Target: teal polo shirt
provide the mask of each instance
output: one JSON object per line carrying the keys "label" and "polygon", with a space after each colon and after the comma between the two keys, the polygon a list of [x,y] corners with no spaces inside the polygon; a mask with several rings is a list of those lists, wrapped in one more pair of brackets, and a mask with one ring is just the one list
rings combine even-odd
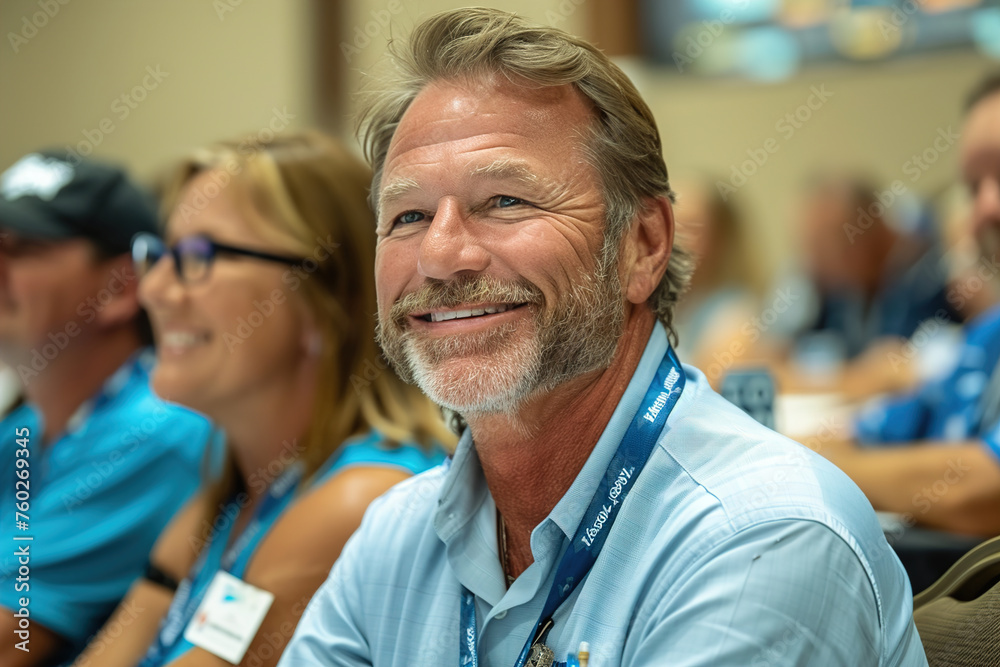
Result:
{"label": "teal polo shirt", "polygon": [[[29,404],[18,406],[0,422],[0,449],[4,470],[0,490],[4,519],[0,525],[0,605],[16,612],[26,605],[31,623],[43,626],[67,639],[66,658],[81,651],[90,636],[100,628],[132,584],[144,571],[150,550],[163,528],[199,486],[204,452],[213,432],[209,421],[188,409],[162,401],[150,388],[149,377],[154,358],[151,349],[138,352],[106,381],[100,392],[77,410],[62,434],[44,448],[41,417]],[[14,513],[19,491],[28,496],[27,520],[23,529],[16,523]],[[16,469],[15,459],[27,457],[29,467]],[[24,546],[28,551],[26,577],[21,570]],[[27,469],[27,480],[18,480],[17,471]],[[25,430],[29,433],[24,447],[18,441]]]}

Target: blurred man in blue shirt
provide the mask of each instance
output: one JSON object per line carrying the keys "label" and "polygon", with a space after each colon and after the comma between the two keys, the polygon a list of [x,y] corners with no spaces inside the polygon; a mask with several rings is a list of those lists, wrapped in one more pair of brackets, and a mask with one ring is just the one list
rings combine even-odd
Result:
{"label": "blurred man in blue shirt", "polygon": [[824,345],[837,347],[846,359],[854,359],[876,342],[896,338],[910,338],[923,321],[936,315],[944,321],[958,320],[946,298],[946,277],[939,251],[930,235],[919,230],[902,231],[878,198],[880,190],[863,179],[834,173],[817,174],[808,185],[802,217],[805,241],[802,250],[809,278],[814,310],[812,321],[798,333],[798,342],[808,345],[825,339]]}
{"label": "blurred man in blue shirt", "polygon": [[[821,452],[849,474],[878,509],[899,513],[909,522],[971,535],[992,536],[1000,533],[1000,374],[997,370],[1000,359],[1000,309],[993,308],[966,325],[964,343],[956,366],[946,377],[926,384],[912,393],[866,406],[855,425],[854,442],[830,443]],[[996,280],[1000,233],[1000,74],[984,81],[969,98],[960,154],[963,177],[974,200],[971,223],[982,254],[982,267],[988,280]]]}
{"label": "blurred man in blue shirt", "polygon": [[378,214],[376,271],[381,345],[398,372],[468,422],[452,463],[412,479],[375,502],[312,602],[280,664],[284,667],[311,665],[552,665],[586,652],[592,665],[926,665],[913,621],[910,587],[862,494],[844,475],[812,452],[762,427],[715,393],[698,370],[680,365],[670,346],[674,306],[691,273],[690,256],[674,244],[669,181],[653,116],[627,77],[592,45],[550,28],[537,28],[496,9],[462,9],[428,18],[395,54],[401,79],[367,107],[366,147],[375,167],[374,202]]}
{"label": "blurred man in blue shirt", "polygon": [[19,375],[24,399],[0,421],[0,450],[5,478],[0,485],[4,522],[0,529],[0,636],[0,664],[11,667],[55,664],[74,655],[101,625],[131,585],[145,570],[149,551],[164,525],[198,485],[202,455],[211,432],[205,418],[153,396],[148,379],[151,363],[149,325],[136,300],[137,282],[128,252],[133,234],[157,230],[155,203],[116,167],[50,150],[25,156],[0,177],[0,357]]}

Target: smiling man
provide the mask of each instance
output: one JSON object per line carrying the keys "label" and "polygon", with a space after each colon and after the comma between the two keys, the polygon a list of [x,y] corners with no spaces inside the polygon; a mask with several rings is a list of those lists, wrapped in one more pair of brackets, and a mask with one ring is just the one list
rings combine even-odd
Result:
{"label": "smiling man", "polygon": [[587,657],[590,665],[926,665],[912,620],[910,587],[864,496],[844,475],[814,453],[762,427],[713,392],[699,370],[680,365],[671,349],[673,307],[690,274],[690,257],[675,244],[670,187],[653,116],[625,75],[594,47],[555,29],[533,27],[507,13],[466,8],[427,19],[395,54],[399,79],[367,106],[364,140],[375,170],[373,203],[378,213],[377,277],[381,344],[394,368],[468,423],[452,462],[399,486],[376,502],[311,604],[281,665],[547,665]]}

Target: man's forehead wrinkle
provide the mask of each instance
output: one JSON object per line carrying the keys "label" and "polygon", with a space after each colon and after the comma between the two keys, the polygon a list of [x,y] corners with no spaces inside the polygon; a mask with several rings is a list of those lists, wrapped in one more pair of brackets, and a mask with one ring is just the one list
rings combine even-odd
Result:
{"label": "man's forehead wrinkle", "polygon": [[[486,120],[492,117],[504,116],[508,111],[497,106],[497,100],[505,99],[514,104],[531,124],[543,125],[553,117],[570,111],[576,121],[588,128],[594,118],[590,100],[572,85],[530,87],[507,81],[478,81],[473,83],[441,80],[430,83],[418,94],[404,114],[393,141],[397,142],[401,133],[423,135],[441,132],[447,125],[466,122],[473,119]],[[425,114],[427,105],[436,109],[434,119],[419,122],[413,117]]]}
{"label": "man's forehead wrinkle", "polygon": [[[512,147],[519,137],[516,133],[499,131],[491,127],[476,123],[468,126],[463,133],[452,129],[466,124],[469,119],[462,119],[453,124],[452,128],[442,129],[441,125],[445,121],[436,121],[414,128],[398,128],[386,154],[385,167],[387,173],[396,167],[400,160],[406,156],[417,154],[417,158],[409,157],[406,162],[413,160],[412,164],[419,164],[420,158],[427,162],[439,159],[440,154],[453,152],[457,153],[466,152],[487,148],[497,148]],[[475,119],[481,120],[489,116],[476,116]],[[427,158],[422,158],[422,154],[427,154]],[[471,144],[467,149],[461,147]]]}
{"label": "man's forehead wrinkle", "polygon": [[515,155],[497,158],[482,155],[499,151],[524,154],[526,148],[516,145],[524,139],[517,134],[488,131],[475,133],[461,137],[451,137],[444,141],[415,146],[390,154],[386,162],[386,174],[429,166],[439,165],[446,161],[459,163],[464,171],[473,177],[510,178],[535,183],[539,179],[531,160]]}

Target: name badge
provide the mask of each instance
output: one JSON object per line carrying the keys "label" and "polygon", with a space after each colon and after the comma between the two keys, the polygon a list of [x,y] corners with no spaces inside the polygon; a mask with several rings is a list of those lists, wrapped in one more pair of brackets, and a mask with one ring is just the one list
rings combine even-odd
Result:
{"label": "name badge", "polygon": [[212,580],[199,606],[184,632],[184,638],[190,643],[234,664],[240,663],[259,628],[274,599],[273,594],[255,587],[223,571],[219,571]]}

